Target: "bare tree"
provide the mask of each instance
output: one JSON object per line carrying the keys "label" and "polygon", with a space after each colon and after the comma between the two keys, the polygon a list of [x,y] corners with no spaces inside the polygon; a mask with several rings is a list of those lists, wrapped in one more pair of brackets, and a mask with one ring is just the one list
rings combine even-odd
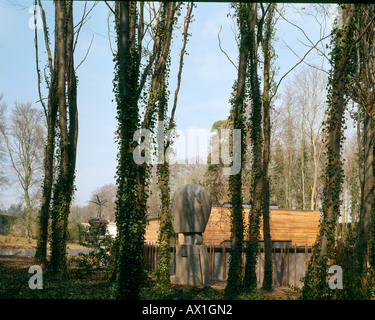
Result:
{"label": "bare tree", "polygon": [[[7,176],[5,171],[6,155],[7,154],[6,149],[5,140],[1,134],[0,136],[0,189],[4,187],[8,184],[8,181]],[[6,123],[5,118],[6,105],[5,102],[2,102],[3,96],[3,94],[0,94],[0,128],[4,127],[5,123]]]}
{"label": "bare tree", "polygon": [[30,193],[33,187],[39,185],[41,177],[40,175],[42,167],[44,136],[44,129],[42,119],[42,114],[40,110],[31,107],[31,103],[22,104],[16,102],[7,125],[0,126],[0,130],[3,138],[5,140],[6,148],[10,158],[12,167],[23,190],[26,207],[25,225],[28,237],[30,237],[30,222],[32,207],[32,201]]}
{"label": "bare tree", "polygon": [[[324,73],[314,68],[304,69],[297,73],[291,83],[295,97],[295,102],[301,111],[300,128],[301,136],[306,135],[310,145],[312,164],[312,180],[310,200],[310,209],[314,210],[318,209],[318,192],[317,192],[321,161],[324,144],[322,143],[323,135],[323,124],[326,107],[325,107],[327,78]],[[305,193],[302,197],[305,198]]]}

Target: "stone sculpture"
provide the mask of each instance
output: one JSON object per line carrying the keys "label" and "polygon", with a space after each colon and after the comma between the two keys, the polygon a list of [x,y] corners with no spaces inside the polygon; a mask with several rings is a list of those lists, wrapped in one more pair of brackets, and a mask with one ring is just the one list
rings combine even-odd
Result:
{"label": "stone sculpture", "polygon": [[176,250],[176,270],[175,281],[179,283],[197,286],[205,285],[209,277],[209,256],[206,245],[202,245],[203,237],[202,235],[205,230],[211,211],[212,202],[209,192],[202,186],[191,184],[187,184],[177,189],[174,195],[172,203],[173,226],[175,233],[182,233],[184,240],[182,244],[177,245]]}

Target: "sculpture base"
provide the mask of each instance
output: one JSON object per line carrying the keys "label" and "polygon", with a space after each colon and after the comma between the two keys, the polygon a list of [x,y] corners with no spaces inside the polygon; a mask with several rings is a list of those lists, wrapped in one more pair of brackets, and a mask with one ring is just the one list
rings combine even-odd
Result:
{"label": "sculpture base", "polygon": [[187,245],[176,245],[176,274],[173,280],[181,284],[185,284],[195,286],[204,286],[208,282],[209,278],[209,254],[205,245]]}

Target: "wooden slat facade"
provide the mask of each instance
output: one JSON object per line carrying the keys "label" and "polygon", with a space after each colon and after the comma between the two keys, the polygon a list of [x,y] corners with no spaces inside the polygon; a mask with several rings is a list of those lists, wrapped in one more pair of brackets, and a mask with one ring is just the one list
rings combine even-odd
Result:
{"label": "wooden slat facade", "polygon": [[[315,242],[319,229],[320,211],[276,209],[270,209],[270,219],[271,239],[274,241],[291,241],[292,245],[311,245]],[[230,212],[231,208],[225,207],[212,207],[211,214],[203,236],[203,242],[207,244],[219,244],[230,239]],[[148,220],[148,224],[146,230],[146,242],[157,242],[158,231],[159,227],[159,220],[156,218]],[[244,221],[247,225],[250,210],[249,208],[244,208]],[[261,240],[263,240],[263,232],[261,223],[260,232]]]}

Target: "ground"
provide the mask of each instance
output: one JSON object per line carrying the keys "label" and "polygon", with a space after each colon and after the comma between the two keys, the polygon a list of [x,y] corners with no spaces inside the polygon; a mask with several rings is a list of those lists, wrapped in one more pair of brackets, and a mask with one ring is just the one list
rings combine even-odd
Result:
{"label": "ground", "polygon": [[[203,288],[196,288],[180,285],[174,285],[166,291],[160,291],[155,284],[155,275],[151,275],[150,278],[151,285],[144,290],[143,297],[146,299],[180,299],[209,299],[221,299],[226,285],[226,281],[212,280]],[[9,282],[3,283],[4,288],[0,288],[0,297],[3,298],[15,297],[30,298],[27,294],[28,291],[23,291],[19,294],[12,295],[8,295],[7,292],[13,292],[15,287],[19,287],[19,282],[23,283],[27,283],[27,279],[32,276],[28,272],[29,267],[35,264],[32,256],[0,256],[0,271],[7,271],[3,274],[8,274]],[[87,296],[87,290],[84,289],[84,285],[88,284],[95,291],[95,295],[94,299],[108,299],[111,293],[105,293],[97,295],[98,287],[103,288],[107,288],[108,276],[103,276],[94,272],[88,281],[86,274],[81,277],[76,275],[71,279],[70,283],[64,282],[61,295],[56,297],[60,299],[72,298],[83,299],[92,298]],[[259,294],[254,298],[263,300],[268,299],[298,299],[299,293],[287,287],[275,287],[273,291],[269,292],[259,289]],[[55,291],[47,286],[47,292],[41,295],[41,298],[56,298]],[[54,292],[52,297],[48,296],[48,292]],[[36,297],[34,291],[31,299]],[[15,282],[10,279],[21,279]],[[85,295],[81,296],[84,291]]]}
{"label": "ground", "polygon": [[[112,294],[109,273],[102,270],[76,269],[71,271],[69,275],[69,279],[59,283],[49,282],[48,273],[43,281],[44,286],[42,290],[29,290],[27,284],[29,279],[32,275],[28,273],[29,267],[35,264],[33,256],[22,256],[18,255],[8,256],[0,255],[0,272],[3,276],[0,285],[0,298],[45,298],[52,299],[56,298],[61,299],[112,299]],[[219,300],[223,298],[223,293],[226,286],[226,281],[218,280],[211,280],[204,288],[195,288],[183,285],[173,285],[169,288],[165,289],[160,289],[156,284],[156,276],[150,273],[149,278],[148,286],[141,291],[141,299],[151,300],[170,299],[193,300],[197,299],[210,300]],[[245,296],[239,298],[241,299],[259,299],[263,300],[274,299],[296,299],[300,296],[299,292],[288,287],[275,287],[272,292],[265,291],[260,288],[255,296]],[[13,248],[36,249],[36,241],[22,238],[0,236],[0,248]],[[72,243],[67,246],[71,249],[83,248],[77,244]]]}

